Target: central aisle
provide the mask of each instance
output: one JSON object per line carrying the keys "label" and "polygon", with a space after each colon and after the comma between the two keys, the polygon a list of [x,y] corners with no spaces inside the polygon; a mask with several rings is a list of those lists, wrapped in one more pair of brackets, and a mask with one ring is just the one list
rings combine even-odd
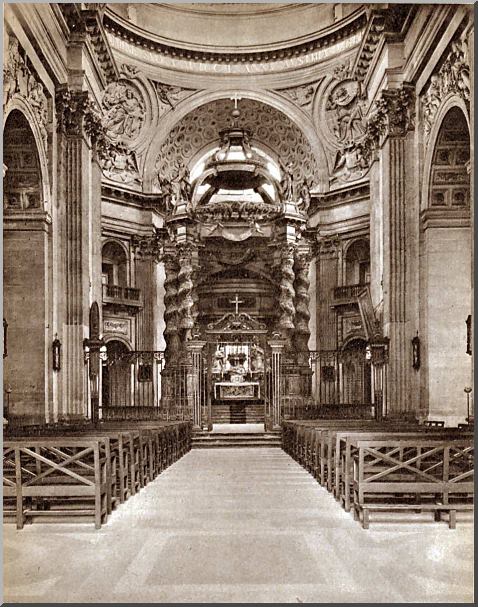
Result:
{"label": "central aisle", "polygon": [[472,602],[472,532],[470,524],[460,523],[454,532],[444,524],[432,523],[429,514],[418,524],[372,524],[370,531],[364,531],[306,471],[279,449],[211,449],[193,450],[115,512],[108,523],[98,532],[89,524],[35,524],[18,533],[12,525],[4,525],[4,601],[15,602],[384,602]]}

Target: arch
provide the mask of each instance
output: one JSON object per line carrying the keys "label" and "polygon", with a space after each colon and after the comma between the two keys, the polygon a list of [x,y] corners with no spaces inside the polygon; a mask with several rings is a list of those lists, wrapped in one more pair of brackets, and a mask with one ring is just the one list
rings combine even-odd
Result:
{"label": "arch", "polygon": [[108,343],[115,341],[121,342],[126,347],[128,351],[132,351],[132,346],[128,339],[125,338],[119,335],[106,333],[104,336],[105,345],[108,346]]}
{"label": "arch", "polygon": [[[456,95],[450,95],[444,100],[437,113],[430,135],[424,170],[421,205],[422,213],[420,241],[420,315],[419,330],[423,348],[421,357],[420,378],[420,391],[425,413],[453,424],[463,421],[467,413],[463,395],[463,387],[472,383],[472,361],[461,344],[466,343],[466,318],[472,311],[472,238],[469,214],[470,210],[466,204],[470,189],[470,178],[465,169],[471,150],[469,117],[465,103]],[[451,180],[446,174],[451,174]]]}
{"label": "arch", "polygon": [[344,268],[345,285],[366,284],[370,282],[370,244],[368,239],[362,237],[353,239],[345,246],[343,258]]}
{"label": "arch", "polygon": [[155,175],[155,166],[161,147],[171,131],[189,114],[214,101],[229,99],[235,94],[242,99],[247,99],[255,101],[275,109],[285,115],[301,133],[308,142],[311,148],[317,167],[317,190],[322,191],[328,190],[328,183],[329,171],[324,147],[317,133],[312,120],[304,110],[299,108],[279,94],[270,92],[255,91],[246,89],[235,89],[229,91],[225,90],[217,91],[202,91],[188,97],[177,105],[174,112],[170,111],[164,115],[159,125],[157,136],[152,141],[146,153],[143,170],[143,175],[145,186],[150,188]]}
{"label": "arch", "polygon": [[26,211],[43,208],[44,201],[42,176],[39,156],[33,132],[24,114],[19,109],[14,109],[9,114],[4,126],[4,161],[7,168],[4,178],[4,208],[9,209]]}
{"label": "arch", "polygon": [[8,120],[13,111],[18,111],[23,115],[33,135],[37,152],[39,159],[39,165],[41,177],[41,190],[42,194],[40,208],[46,211],[51,211],[51,198],[50,181],[48,167],[48,158],[47,154],[45,134],[40,127],[35,113],[30,106],[27,101],[18,95],[15,95],[7,104],[4,113],[4,120],[3,124],[4,130],[4,142],[5,140],[5,128]]}
{"label": "arch", "polygon": [[452,94],[445,98],[438,110],[436,115],[429,135],[425,153],[423,174],[422,175],[422,185],[421,210],[425,210],[429,207],[430,189],[430,182],[435,151],[437,143],[443,123],[450,110],[457,108],[462,112],[467,124],[469,134],[471,132],[470,123],[467,106],[462,98],[456,94]]}
{"label": "arch", "polygon": [[123,286],[128,286],[128,254],[124,246],[118,241],[114,239],[110,239],[102,244],[102,264],[103,284]]}

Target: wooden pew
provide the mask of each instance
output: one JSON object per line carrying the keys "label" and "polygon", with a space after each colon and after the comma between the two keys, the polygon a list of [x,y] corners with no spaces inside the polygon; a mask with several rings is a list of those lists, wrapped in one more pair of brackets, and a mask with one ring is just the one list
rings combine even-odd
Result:
{"label": "wooden pew", "polygon": [[[35,436],[12,437],[4,445],[4,494],[7,504],[12,501],[19,528],[23,525],[23,521],[37,514],[59,514],[86,515],[92,513],[74,503],[75,499],[79,503],[88,493],[83,487],[66,489],[68,483],[60,476],[73,476],[78,484],[89,487],[95,466],[76,455],[82,444],[98,444],[101,461],[102,483],[105,488],[105,517],[109,514],[117,503],[123,503],[158,475],[164,469],[190,450],[192,425],[188,422],[152,422],[133,424],[139,428],[131,429],[131,423],[101,424],[99,428],[86,427],[84,433],[79,426],[62,427],[63,436],[57,436],[58,428],[50,425],[32,429]],[[17,482],[16,455],[19,448],[22,458],[21,472],[23,476],[20,490]],[[37,487],[31,496],[31,486],[39,475],[47,487],[42,494]],[[23,462],[32,448],[34,453],[28,462]],[[67,511],[60,501],[70,500]],[[42,473],[48,466],[56,472]],[[95,509],[95,524],[98,525],[97,514]],[[50,459],[44,456],[47,448]],[[55,493],[56,485],[61,485],[60,489]],[[56,510],[51,510],[51,505],[57,505]],[[68,471],[63,471],[61,467],[69,467]],[[42,432],[46,436],[37,436]],[[75,496],[75,490],[81,495]]]}
{"label": "wooden pew", "polygon": [[[49,516],[85,516],[92,517],[97,529],[105,522],[108,514],[108,500],[110,481],[109,439],[98,438],[47,438],[11,439],[4,442],[4,468],[15,468],[16,525],[21,530],[26,522],[34,516],[45,514]],[[36,505],[47,499],[49,510],[36,510]],[[9,495],[13,494],[13,484],[7,483]]]}
{"label": "wooden pew", "polygon": [[473,510],[473,497],[474,447],[472,439],[445,439],[444,437],[432,438],[424,436],[411,439],[399,439],[395,438],[366,440],[359,438],[352,440],[354,465],[353,470],[354,515],[357,520],[361,520],[364,530],[369,527],[369,512],[374,511],[414,511],[419,510],[434,511],[436,520],[440,520],[442,512],[449,512],[449,527],[453,529],[456,525],[456,511]]}
{"label": "wooden pew", "polygon": [[422,440],[423,438],[447,440],[453,438],[469,438],[461,432],[452,428],[446,429],[418,426],[415,430],[393,429],[383,429],[379,428],[374,430],[367,429],[355,431],[347,430],[336,433],[335,438],[336,443],[335,452],[335,474],[334,495],[341,503],[347,512],[351,510],[353,457],[355,453],[352,445],[356,439],[365,440],[393,440],[400,441],[417,439]]}

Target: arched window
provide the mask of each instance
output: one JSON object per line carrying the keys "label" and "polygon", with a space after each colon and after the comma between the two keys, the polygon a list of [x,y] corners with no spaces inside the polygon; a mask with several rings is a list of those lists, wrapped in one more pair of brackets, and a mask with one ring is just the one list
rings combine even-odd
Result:
{"label": "arched window", "polygon": [[34,135],[23,113],[18,110],[13,110],[7,118],[4,130],[4,170],[6,169],[3,183],[4,189],[4,209],[9,210],[28,210],[42,207],[42,187],[39,158]]}
{"label": "arched window", "polygon": [[345,285],[354,285],[359,284],[364,285],[370,283],[370,259],[369,244],[367,240],[362,239],[354,241],[348,248],[345,259]]}
{"label": "arched window", "polygon": [[116,242],[110,241],[103,246],[102,253],[102,283],[111,286],[128,286],[127,258],[126,253],[122,246]]}

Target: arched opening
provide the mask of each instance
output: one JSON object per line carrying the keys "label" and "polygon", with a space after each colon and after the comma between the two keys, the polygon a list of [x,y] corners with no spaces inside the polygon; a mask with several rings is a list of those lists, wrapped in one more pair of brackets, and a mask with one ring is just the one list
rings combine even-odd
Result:
{"label": "arched opening", "polygon": [[421,400],[428,404],[428,414],[432,417],[454,423],[463,421],[466,415],[466,401],[463,388],[471,385],[471,359],[467,352],[467,340],[466,321],[472,310],[471,281],[470,182],[469,168],[470,150],[470,136],[466,118],[460,108],[454,107],[447,112],[440,127],[433,152],[430,176],[428,207],[422,215],[422,319],[421,330],[424,335],[424,358],[421,379]]}
{"label": "arched opening", "polygon": [[[49,227],[37,211],[43,207],[43,186],[40,159],[34,134],[24,114],[15,108],[7,117],[4,129],[4,222],[3,245],[4,317],[8,324],[8,355],[4,361],[4,385],[9,395],[9,422],[15,423],[20,419],[22,424],[45,422],[49,415],[49,405],[51,398],[49,374],[51,368],[52,312],[48,290],[51,273],[49,266],[50,240]],[[21,212],[21,223],[17,218]]]}
{"label": "arched opening", "polygon": [[121,245],[114,241],[109,241],[102,247],[102,284],[110,286],[128,286],[128,272],[127,257],[124,249]]}
{"label": "arched opening", "polygon": [[123,407],[131,405],[132,398],[131,389],[131,364],[127,356],[129,349],[122,341],[116,340],[112,340],[106,343],[107,351],[107,363],[103,368],[102,399],[102,405],[105,410],[114,406],[119,406]]}
{"label": "arched opening", "polygon": [[371,404],[371,367],[366,355],[367,342],[363,339],[359,338],[355,338],[348,342],[344,347],[342,351],[342,362],[343,388],[342,399],[344,403],[351,404]]}
{"label": "arched opening", "polygon": [[360,239],[353,242],[347,249],[345,259],[345,285],[364,285],[370,283],[370,249],[368,241],[364,239]]}
{"label": "arched opening", "polygon": [[34,135],[26,118],[20,110],[13,110],[8,116],[4,129],[4,170],[6,170],[3,183],[4,209],[28,210],[40,208],[42,204],[42,184],[39,157]]}

